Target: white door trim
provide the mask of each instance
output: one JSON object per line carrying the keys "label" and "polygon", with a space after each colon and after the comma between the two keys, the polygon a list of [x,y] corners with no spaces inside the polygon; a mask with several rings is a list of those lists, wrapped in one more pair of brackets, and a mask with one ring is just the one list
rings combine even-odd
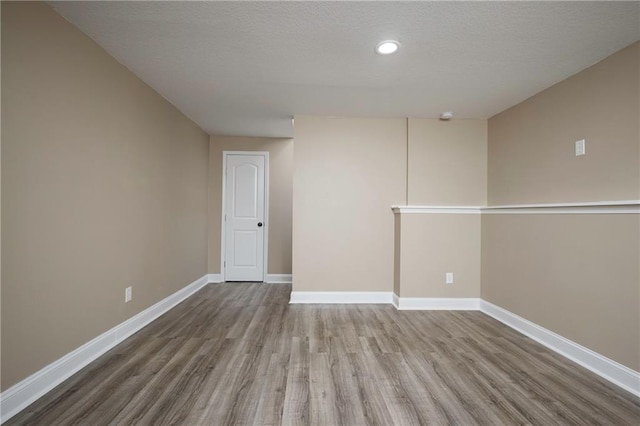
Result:
{"label": "white door trim", "polygon": [[226,270],[225,266],[226,246],[226,237],[225,214],[226,208],[225,204],[226,196],[226,170],[228,157],[232,155],[242,155],[263,156],[265,160],[264,175],[264,196],[265,200],[264,211],[264,222],[263,275],[263,282],[267,282],[268,260],[268,231],[270,223],[269,220],[269,152],[265,151],[223,151],[222,186],[222,193],[221,232],[221,261],[220,266],[222,282],[226,281]]}

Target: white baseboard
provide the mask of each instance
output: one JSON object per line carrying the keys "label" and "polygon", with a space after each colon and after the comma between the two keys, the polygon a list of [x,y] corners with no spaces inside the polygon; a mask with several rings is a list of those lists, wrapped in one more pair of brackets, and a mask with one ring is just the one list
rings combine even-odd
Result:
{"label": "white baseboard", "polygon": [[482,300],[480,305],[481,311],[558,353],[595,373],[614,384],[640,397],[640,373],[633,370],[570,340],[489,302]]}
{"label": "white baseboard", "polygon": [[207,284],[209,276],[205,275],[187,286],[95,338],[38,371],[0,394],[0,423],[3,423],[24,409],[29,405],[115,346],[199,290]]}
{"label": "white baseboard", "polygon": [[399,297],[395,303],[397,309],[400,310],[480,310],[480,298],[415,298]]}
{"label": "white baseboard", "polygon": [[[292,274],[267,274],[265,283],[292,283]],[[208,283],[220,283],[224,282],[222,274],[208,274],[207,277]]]}
{"label": "white baseboard", "polygon": [[222,274],[208,274],[207,277],[207,282],[210,283],[223,283]]}
{"label": "white baseboard", "polygon": [[292,274],[267,274],[265,283],[292,283]]}
{"label": "white baseboard", "polygon": [[392,292],[319,292],[291,291],[290,304],[385,304],[392,303]]}
{"label": "white baseboard", "polygon": [[292,291],[290,300],[290,304],[391,304],[400,310],[480,310],[480,299],[476,298],[406,298],[398,297],[394,292],[314,292]]}

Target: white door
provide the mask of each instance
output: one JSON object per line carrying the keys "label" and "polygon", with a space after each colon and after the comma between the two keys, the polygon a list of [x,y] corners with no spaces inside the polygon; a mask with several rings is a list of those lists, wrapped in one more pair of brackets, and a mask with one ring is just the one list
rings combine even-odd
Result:
{"label": "white door", "polygon": [[225,236],[224,277],[226,281],[263,281],[264,277],[265,206],[265,155],[237,154],[225,154],[226,163],[225,180],[225,216],[224,220]]}

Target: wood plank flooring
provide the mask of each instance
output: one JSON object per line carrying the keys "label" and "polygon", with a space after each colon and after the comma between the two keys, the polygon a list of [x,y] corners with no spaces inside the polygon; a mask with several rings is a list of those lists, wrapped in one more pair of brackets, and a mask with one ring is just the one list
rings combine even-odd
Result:
{"label": "wood plank flooring", "polygon": [[6,423],[12,425],[389,425],[507,425],[522,424],[545,425],[640,425],[640,400],[480,312],[396,311],[391,305],[288,305],[291,285],[228,283],[209,285],[78,373]]}

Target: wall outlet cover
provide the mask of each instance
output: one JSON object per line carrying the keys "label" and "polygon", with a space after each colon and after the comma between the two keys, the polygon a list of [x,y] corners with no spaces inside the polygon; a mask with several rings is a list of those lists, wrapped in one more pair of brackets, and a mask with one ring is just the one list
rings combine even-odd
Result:
{"label": "wall outlet cover", "polygon": [[446,284],[452,284],[454,280],[454,274],[451,272],[447,272],[445,275],[445,280]]}

